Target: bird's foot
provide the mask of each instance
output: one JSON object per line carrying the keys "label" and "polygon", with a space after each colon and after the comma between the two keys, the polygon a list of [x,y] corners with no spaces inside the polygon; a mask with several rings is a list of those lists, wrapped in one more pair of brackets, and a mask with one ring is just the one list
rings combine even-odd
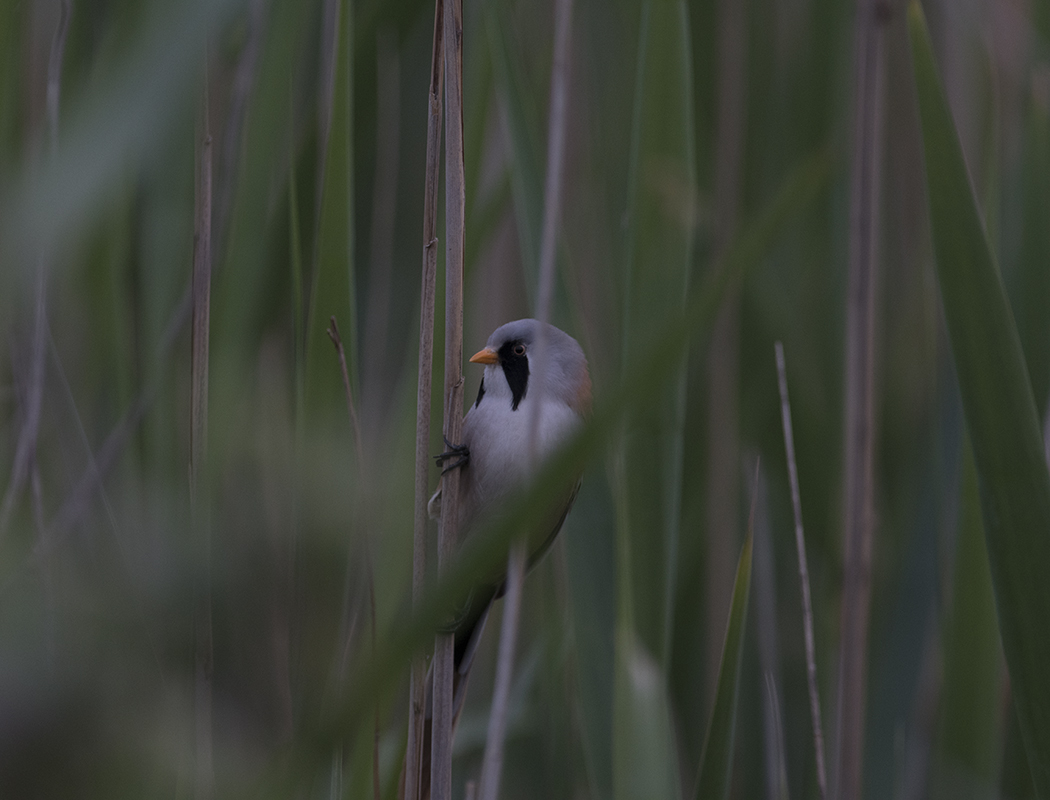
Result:
{"label": "bird's foot", "polygon": [[469,462],[470,454],[468,447],[462,444],[458,445],[452,444],[444,435],[443,438],[448,450],[436,456],[435,459],[437,463],[442,469],[442,475],[454,469],[464,466]]}

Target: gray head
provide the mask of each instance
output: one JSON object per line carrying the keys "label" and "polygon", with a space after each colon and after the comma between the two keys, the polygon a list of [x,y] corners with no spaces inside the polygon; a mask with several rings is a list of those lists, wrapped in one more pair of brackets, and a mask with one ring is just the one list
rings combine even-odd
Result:
{"label": "gray head", "polygon": [[[513,409],[517,410],[518,405],[530,391],[540,391],[544,397],[563,401],[579,414],[584,415],[589,412],[591,403],[591,382],[584,353],[575,339],[552,325],[541,323],[534,319],[522,319],[504,324],[495,330],[489,338],[486,347],[471,358],[471,362],[487,364],[486,375],[490,369],[500,371],[508,389]],[[545,332],[543,365],[538,367],[535,358],[541,332]],[[477,401],[486,391],[484,380]],[[500,377],[499,373],[492,373],[496,380]]]}

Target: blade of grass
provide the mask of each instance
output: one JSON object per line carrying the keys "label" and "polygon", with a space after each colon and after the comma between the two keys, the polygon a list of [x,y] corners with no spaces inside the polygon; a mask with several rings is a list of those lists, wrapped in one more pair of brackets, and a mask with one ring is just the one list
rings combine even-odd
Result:
{"label": "blade of grass", "polygon": [[[516,55],[512,34],[515,28],[506,4],[497,4],[487,16],[487,33],[492,56],[502,122],[510,143],[511,168],[510,173],[515,215],[527,287],[530,291],[537,283],[537,268],[541,244],[543,212],[542,206],[543,190],[538,116],[525,80],[524,66]],[[536,298],[530,297],[530,306],[535,306]]]}
{"label": "blade of grass", "polygon": [[617,630],[617,669],[614,716],[615,727],[614,796],[618,800],[673,800],[681,796],[679,784],[673,730],[663,671],[639,640],[632,626],[620,625]]}
{"label": "blade of grass", "polygon": [[754,505],[753,501],[748,534],[742,549],[737,568],[718,677],[713,710],[700,761],[700,769],[694,794],[697,800],[717,800],[728,796],[731,780],[740,674],[749,599],[754,531]]}
{"label": "blade of grass", "polygon": [[189,97],[200,62],[204,30],[220,26],[236,4],[234,0],[152,5],[135,37],[136,44],[119,62],[115,70],[92,81],[92,87],[63,110],[65,132],[56,155],[42,171],[27,163],[0,199],[0,239],[14,269],[0,271],[3,292],[10,291],[8,281],[22,276],[35,262],[31,256],[42,244],[58,248],[65,242],[73,240],[94,221],[123,180],[125,167],[152,153],[170,140],[164,134],[175,122],[175,116],[183,107],[181,100]]}
{"label": "blade of grass", "polygon": [[1050,585],[1045,578],[1045,567],[1050,561],[1050,482],[1037,412],[1018,334],[984,230],[955,127],[942,89],[922,9],[915,1],[909,6],[908,25],[923,137],[932,236],[943,308],[979,482],[987,547],[1001,635],[1021,734],[1025,743],[1035,787],[1041,797],[1050,797],[1050,683],[1046,679],[1046,666],[1050,661],[1050,639],[1046,635],[1046,620],[1050,618]]}
{"label": "blade of grass", "polygon": [[1024,162],[1022,224],[1020,250],[1015,268],[1015,279],[1011,298],[1016,311],[1018,331],[1025,356],[1037,409],[1045,409],[1050,398],[1050,316],[1046,313],[1050,304],[1050,269],[1045,268],[1050,261],[1050,232],[1044,222],[1050,217],[1050,74],[1044,64],[1033,76],[1024,145]]}
{"label": "blade of grass", "polygon": [[942,800],[966,797],[994,797],[1003,741],[1001,659],[992,585],[984,539],[977,478],[971,449],[967,440],[964,445],[958,530],[955,552],[952,598],[943,643],[944,661],[936,768],[931,779],[933,796]]}
{"label": "blade of grass", "polygon": [[[685,307],[693,249],[696,204],[692,70],[687,7],[684,2],[645,2],[641,9],[630,175],[628,243],[623,271],[623,313],[622,344],[625,366],[634,362],[652,343],[653,321]],[[685,396],[683,358],[674,385],[655,395],[653,404],[633,409],[624,438],[624,457],[631,468],[618,489],[625,499],[618,525],[628,539],[634,621],[640,640],[665,671],[669,668],[673,601],[677,563]]]}

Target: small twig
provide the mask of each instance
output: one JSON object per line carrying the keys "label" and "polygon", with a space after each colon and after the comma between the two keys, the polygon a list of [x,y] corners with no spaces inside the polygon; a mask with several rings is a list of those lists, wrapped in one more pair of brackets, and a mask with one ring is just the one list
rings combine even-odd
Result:
{"label": "small twig", "polygon": [[335,316],[330,316],[330,325],[325,331],[333,343],[338,355],[350,422],[354,439],[355,451],[359,470],[363,468],[363,455],[360,430],[351,388],[345,351],[341,338]]}
{"label": "small twig", "polygon": [[827,780],[823,730],[816,667],[814,629],[810,584],[802,518],[800,494],[787,383],[785,361],[782,343],[778,341],[774,345],[781,405],[781,415],[794,517],[796,546],[798,558],[802,605],[809,699],[814,740],[819,797],[823,800],[827,797]]}
{"label": "small twig", "polygon": [[512,546],[508,558],[505,595],[492,705],[487,732],[486,744],[479,784],[479,800],[496,800],[500,785],[509,701],[524,576],[527,555],[524,541],[519,540]]}

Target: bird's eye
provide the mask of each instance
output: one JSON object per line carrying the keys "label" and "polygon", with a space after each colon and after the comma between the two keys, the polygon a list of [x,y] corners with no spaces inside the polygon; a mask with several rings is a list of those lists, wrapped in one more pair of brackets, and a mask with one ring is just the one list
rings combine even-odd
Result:
{"label": "bird's eye", "polygon": [[513,350],[514,354],[518,356],[523,356],[526,351],[525,345],[519,343],[514,346]]}

